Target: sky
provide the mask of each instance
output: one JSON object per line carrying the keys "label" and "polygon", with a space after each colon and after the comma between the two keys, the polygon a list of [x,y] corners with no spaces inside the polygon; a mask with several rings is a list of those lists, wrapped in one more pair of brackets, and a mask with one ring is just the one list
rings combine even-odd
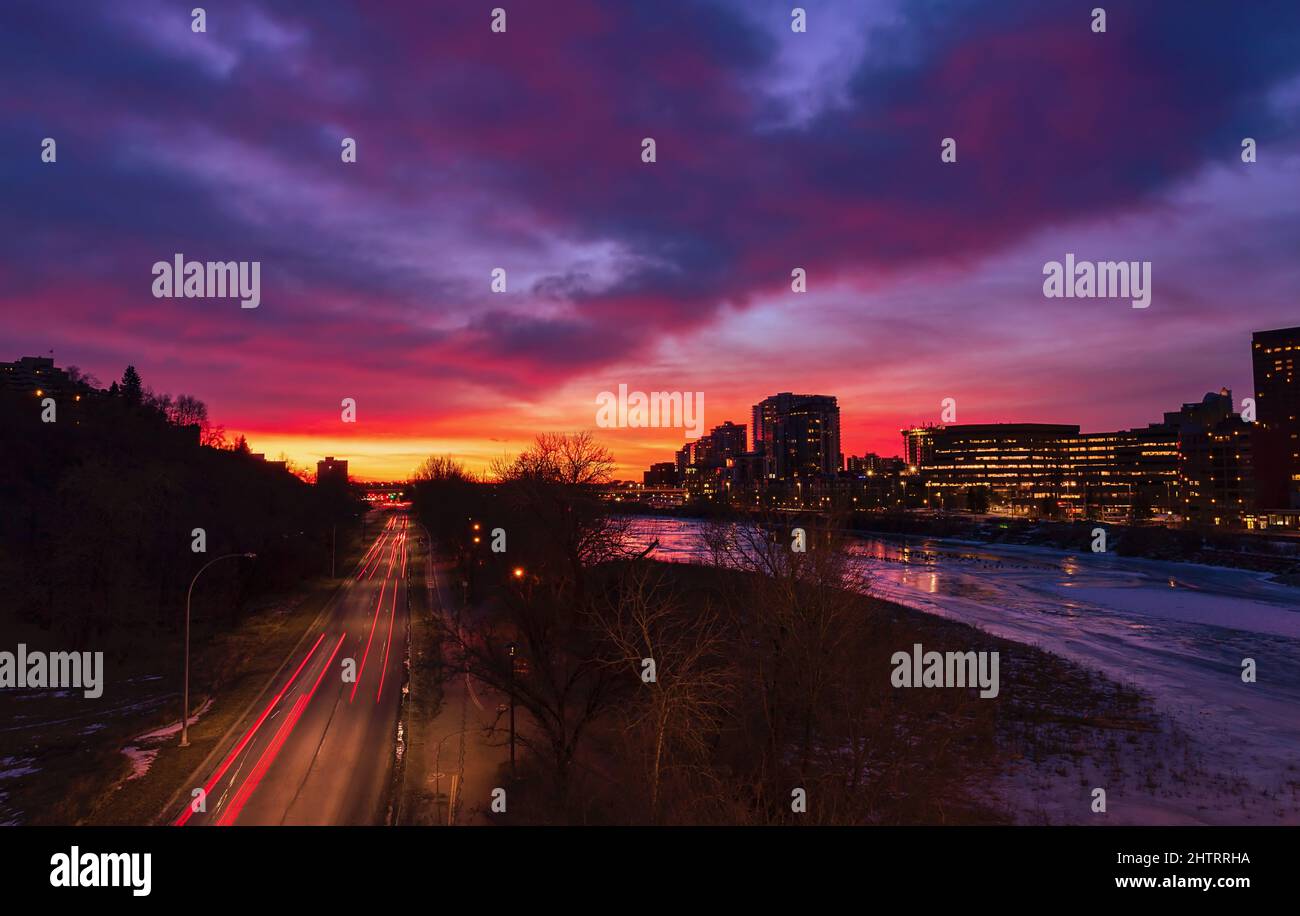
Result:
{"label": "sky", "polygon": [[[5,0],[0,22],[0,360],[48,353],[110,382],[130,362],[155,391],[198,395],[216,421],[260,451],[311,466],[325,454],[348,458],[357,478],[403,478],[428,454],[451,454],[475,468],[524,449],[538,432],[593,429],[629,479],[681,447],[684,429],[596,429],[596,399],[605,390],[703,392],[705,425],[748,421],[751,404],[781,390],[839,396],[844,454],[898,454],[900,427],[939,420],[942,400],[955,399],[958,422],[1063,422],[1095,431],[1144,425],[1222,385],[1250,394],[1250,332],[1300,323],[1300,4],[1269,0],[1246,4],[1085,0],[808,0],[805,33],[792,31],[791,3],[742,0],[407,2],[207,2],[205,32],[192,31],[193,0],[125,0],[113,3]],[[1150,261],[1151,306],[1135,310],[1128,299],[1046,299],[1042,267],[1070,252],[1080,260]],[[246,310],[231,298],[155,298],[152,265],[180,253],[190,260],[261,262],[261,305]],[[356,399],[356,423],[342,422],[341,399]],[[341,161],[342,138],[356,140],[356,162]],[[791,290],[792,269],[806,270],[807,292]],[[943,138],[956,140],[956,162],[941,161]],[[1256,140],[1257,162],[1241,161],[1245,137]],[[496,6],[506,9],[506,31],[491,31]],[[42,162],[43,139],[56,140],[56,161]],[[1106,7],[1106,31],[1094,32],[1094,7]],[[496,267],[506,270],[505,292],[490,289]],[[645,137],[656,140],[655,162],[642,161]]]}

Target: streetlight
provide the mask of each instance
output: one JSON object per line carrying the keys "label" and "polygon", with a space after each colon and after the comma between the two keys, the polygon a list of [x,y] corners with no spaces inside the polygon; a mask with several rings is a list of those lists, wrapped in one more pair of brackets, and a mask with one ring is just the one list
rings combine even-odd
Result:
{"label": "streetlight", "polygon": [[187,594],[184,643],[185,651],[182,728],[179,747],[188,747],[188,707],[189,685],[189,658],[191,599],[194,586],[202,572],[210,566],[223,559],[243,557],[252,559],[256,558],[256,554],[251,552],[227,554],[213,559],[198,570],[192,580]]}
{"label": "streetlight", "polygon": [[510,664],[510,753],[511,779],[516,778],[515,724],[515,673],[517,646],[513,642],[508,645]]}

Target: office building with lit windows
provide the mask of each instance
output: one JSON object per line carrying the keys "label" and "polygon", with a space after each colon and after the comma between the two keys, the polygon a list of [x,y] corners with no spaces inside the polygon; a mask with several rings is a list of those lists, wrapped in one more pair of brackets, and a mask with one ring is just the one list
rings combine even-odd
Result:
{"label": "office building with lit windows", "polygon": [[1013,510],[1028,513],[1052,514],[1055,507],[1062,507],[1072,474],[1066,443],[1079,437],[1079,425],[1005,423],[1001,424],[967,424],[933,428],[933,458],[921,471],[926,492],[926,505],[931,508],[960,507],[972,489],[987,487],[995,502]]}
{"label": "office building with lit windows", "polygon": [[1065,439],[1064,448],[1071,473],[1062,496],[1067,514],[1102,519],[1139,519],[1175,512],[1178,502],[1179,468],[1179,438],[1177,428],[1164,422],[1145,427],[1111,432],[1084,433]]}
{"label": "office building with lit windows", "polygon": [[1184,404],[1179,412],[1165,414],[1166,423],[1177,428],[1179,440],[1179,513],[1187,523],[1223,527],[1240,526],[1255,507],[1253,456],[1254,425],[1233,411],[1232,392],[1226,388],[1217,393],[1207,393],[1200,403]]}

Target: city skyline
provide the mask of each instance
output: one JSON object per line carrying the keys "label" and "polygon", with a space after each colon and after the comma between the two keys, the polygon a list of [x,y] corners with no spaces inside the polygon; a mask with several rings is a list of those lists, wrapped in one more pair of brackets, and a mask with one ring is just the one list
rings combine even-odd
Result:
{"label": "city skyline", "polygon": [[[1182,403],[1195,390],[1249,390],[1249,368],[1225,342],[1294,322],[1300,203],[1284,189],[1300,185],[1300,68],[1281,40],[1300,19],[1294,4],[1255,4],[1222,22],[1167,2],[1112,13],[1106,34],[1090,34],[1085,9],[1025,2],[953,8],[940,26],[906,3],[829,4],[814,11],[807,33],[791,35],[788,10],[775,4],[661,4],[653,23],[633,8],[594,12],[581,4],[512,12],[510,32],[492,36],[470,10],[380,9],[369,17],[250,2],[227,5],[198,43],[185,16],[160,16],[153,7],[59,11],[56,5],[19,4],[0,46],[27,93],[0,101],[7,157],[0,296],[11,358],[48,352],[108,380],[132,363],[158,391],[192,391],[230,432],[308,467],[327,455],[347,456],[358,478],[404,477],[428,453],[454,454],[476,469],[527,446],[536,431],[592,428],[597,393],[617,387],[706,392],[706,425],[744,417],[757,390],[833,391],[850,410],[842,431],[845,454],[894,451],[898,426],[935,420],[942,398],[956,398],[962,422],[1049,421],[1066,415],[1089,430],[1140,426],[1154,405]],[[1043,266],[1067,256],[1151,262],[1151,304],[1043,297]],[[261,304],[152,296],[150,265],[184,257],[261,262]],[[601,430],[627,478],[677,446],[675,430]],[[477,105],[462,104],[455,89],[467,74],[492,89]],[[620,66],[633,53],[640,73],[690,73],[689,80],[644,80]],[[582,97],[581,120],[558,131],[553,114]],[[341,399],[357,400],[357,424],[339,423]],[[58,140],[57,162],[41,161],[41,138]],[[643,137],[658,139],[657,161],[640,161]],[[356,163],[339,161],[342,138],[356,139]],[[495,267],[509,271],[506,292],[490,290]],[[807,293],[791,291],[793,269],[807,270]],[[956,162],[939,158],[946,137],[957,140]],[[1257,161],[1242,161],[1245,137],[1258,143]]]}
{"label": "city skyline", "polygon": [[762,504],[842,510],[925,508],[988,513],[991,507],[1043,518],[1074,517],[1142,522],[1157,517],[1171,522],[1218,527],[1295,528],[1300,520],[1300,414],[1296,367],[1300,357],[1300,327],[1256,330],[1250,344],[1253,387],[1238,400],[1226,386],[1162,412],[1162,419],[1125,429],[1084,431],[1079,424],[1027,422],[959,423],[955,401],[945,401],[939,423],[901,428],[902,455],[846,454],[840,451],[841,410],[835,395],[779,393],[754,404],[748,447],[743,424],[723,423],[676,451],[673,462],[653,462],[642,477],[655,504],[670,504],[674,491],[679,502],[717,502],[754,507]]}
{"label": "city skyline", "polygon": [[[314,452],[304,452],[300,455],[293,455],[289,452],[266,446],[266,442],[278,443],[285,442],[285,438],[273,434],[256,440],[248,436],[248,446],[260,455],[269,457],[280,456],[286,457],[304,473],[310,473],[312,468],[331,463],[336,460],[348,469],[348,479],[361,483],[384,483],[398,481],[405,481],[410,478],[415,466],[411,466],[406,473],[377,474],[355,473],[356,453],[349,453],[343,448],[316,456]],[[676,446],[663,453],[649,452],[650,459],[645,466],[635,466],[622,459],[618,452],[614,452],[618,478],[636,481],[649,465],[667,463],[675,452],[680,450],[683,444],[692,444],[713,433],[716,427],[736,424],[736,417],[729,417],[724,420],[707,422],[705,433],[698,439],[675,439]],[[939,405],[936,405],[935,417],[915,424],[897,424],[891,427],[891,433],[881,433],[874,438],[880,442],[887,440],[895,444],[875,450],[854,450],[848,447],[841,446],[841,456],[847,464],[850,459],[858,459],[870,455],[880,456],[882,460],[901,456],[905,449],[898,446],[898,436],[909,426],[943,426],[939,420]],[[503,456],[510,457],[510,452],[504,451],[498,455],[490,455],[480,466],[462,455],[449,455],[477,473],[483,473],[490,469],[491,461]],[[1005,420],[979,421],[963,421],[959,424],[951,425],[977,425],[983,422],[990,424],[1052,424],[1057,421],[1026,420],[1012,417]],[[646,429],[637,430],[619,429],[592,429],[602,443],[612,446],[610,439],[614,439],[621,433],[645,433]],[[104,378],[99,374],[83,366],[73,363],[62,365],[56,359],[55,368],[63,371],[70,365],[77,365],[83,372],[87,372],[100,380],[102,389],[106,391],[110,384],[121,380],[115,377]],[[735,415],[747,421],[739,425],[746,431],[746,438],[751,442],[754,433],[748,416],[756,405],[752,404]],[[212,426],[225,426],[226,436],[232,442],[243,434],[237,426],[226,426],[219,416],[212,416]],[[36,359],[52,359],[51,352],[43,357],[27,355],[18,358],[13,361]],[[669,426],[668,429],[656,430],[671,437],[682,432]],[[1080,427],[1080,434],[1099,433],[1103,430],[1090,430],[1079,424],[1073,424]],[[321,442],[341,442],[345,445],[356,440],[340,439],[322,439]],[[1138,427],[1153,424],[1157,420],[1149,420],[1131,426]],[[517,449],[527,447],[531,439],[521,441]],[[417,463],[429,457],[429,453],[420,453]],[[777,395],[776,390],[758,400],[769,399]],[[185,391],[200,400],[204,400],[200,393]],[[839,395],[825,395],[832,399],[840,400]],[[1213,390],[1207,390],[1202,394],[1212,394]],[[1128,429],[1127,425],[1114,429]],[[1235,388],[1230,388],[1238,399]],[[790,386],[775,386],[787,388]],[[1179,402],[1186,404],[1187,400]]]}
{"label": "city skyline", "polygon": [[[909,431],[950,426],[1005,425],[1018,425],[1042,423],[1046,425],[1060,425],[1060,418],[1044,421],[1011,418],[998,420],[954,420],[945,424],[941,418],[942,404],[935,418],[916,424],[905,424],[894,432],[904,436],[904,447],[898,448],[897,440],[893,449],[854,451],[843,447],[840,452],[844,464],[855,458],[875,457],[907,459],[906,463],[916,464],[905,454],[909,449],[906,440]],[[1240,413],[1244,398],[1250,398],[1252,402],[1260,395],[1255,377],[1245,388],[1246,394],[1237,394],[1239,390],[1227,385],[1208,388],[1201,394],[1165,407],[1156,408],[1152,415],[1164,415],[1165,423],[1180,404],[1184,408],[1192,406],[1202,399],[1226,394],[1233,398],[1232,413]],[[1290,343],[1300,332],[1300,327],[1257,329],[1250,334],[1252,347],[1258,347],[1261,340],[1275,338],[1291,349]],[[1083,424],[1072,424],[1080,435],[1092,435],[1119,430],[1139,430],[1145,427],[1161,425],[1161,419],[1149,419],[1145,422],[1106,429],[1089,429]],[[746,439],[756,450],[757,444],[754,435],[757,418],[762,405],[779,397],[788,396],[788,390],[786,395],[771,394],[752,405]],[[1292,364],[1288,357],[1288,370],[1276,384],[1279,397],[1294,399],[1294,377],[1290,368]],[[703,438],[712,436],[719,428],[734,425],[733,418],[716,423],[710,422]],[[804,395],[794,395],[797,399],[828,398],[833,402],[839,401],[838,395],[830,394]],[[1254,375],[1257,356],[1252,352],[1252,359],[1248,362]],[[836,406],[837,420],[842,421],[843,416]],[[685,444],[689,445],[699,440],[687,439]],[[746,425],[741,423],[741,429],[746,429]],[[656,461],[651,464],[659,464],[664,462]],[[1288,410],[1292,403],[1287,402]]]}
{"label": "city skyline", "polygon": [[[945,424],[939,419],[940,405],[936,405],[935,418],[915,424],[894,424],[891,435],[887,432],[878,436],[881,441],[892,438],[893,448],[856,450],[840,445],[840,470],[846,469],[849,461],[875,455],[883,459],[906,458],[907,447],[898,445],[899,434],[906,435],[908,428],[991,425],[1018,425],[1042,423],[1052,425],[1066,424],[1076,426],[1081,435],[1098,434],[1112,430],[1092,429],[1059,417],[1042,420],[1032,420],[1014,417],[997,420],[966,420]],[[676,439],[676,447],[662,454],[651,454],[651,460],[641,467],[631,467],[616,451],[614,457],[619,479],[638,481],[649,466],[671,463],[672,457],[682,448],[709,438],[721,428],[735,427],[735,416],[723,420],[709,420],[705,425],[703,434],[700,438]],[[1238,389],[1222,386],[1218,389],[1208,388],[1198,395],[1185,397],[1173,404],[1152,407],[1145,421],[1115,428],[1113,430],[1136,430],[1161,424],[1158,418],[1181,405],[1187,407],[1207,397],[1226,390],[1233,395],[1233,412],[1240,412],[1242,398],[1255,396],[1254,384],[1248,384],[1243,395]],[[337,458],[349,478],[361,483],[388,482],[410,479],[412,468],[405,473],[378,475],[348,471],[349,467],[355,467],[355,456],[341,453]],[[736,416],[749,421],[738,425],[745,433],[745,451],[752,450],[754,441],[753,417],[761,405],[783,396],[774,391],[759,398]],[[322,467],[337,459],[332,453],[305,460],[293,455],[286,456],[305,473],[312,467]],[[613,446],[612,440],[620,433],[649,431],[644,429],[590,429],[603,444]],[[1250,338],[1296,332],[1295,328],[1254,329]],[[260,454],[267,456],[281,454],[264,446],[264,442],[250,439],[249,446]],[[826,398],[833,402],[841,400],[837,394],[796,394],[795,399]],[[489,470],[489,464],[478,467],[472,462],[465,462],[461,455],[452,455],[456,460],[461,461],[472,471],[483,472]],[[228,436],[232,441],[242,433],[234,429],[227,429]],[[658,432],[681,436],[681,430],[669,428]],[[838,409],[844,405],[838,403],[836,410],[842,424],[845,414]],[[213,426],[223,426],[219,417],[211,417]],[[101,380],[104,389],[117,379],[110,379]],[[775,384],[771,387],[789,391],[790,386]],[[53,358],[28,356],[23,359]],[[852,404],[847,416],[852,417]],[[57,369],[66,369],[55,362]],[[429,455],[420,455],[421,461]],[[273,435],[269,441],[277,441]]]}
{"label": "city skyline", "polygon": [[[1018,427],[1057,427],[1051,435],[1063,435],[1078,447],[1096,448],[1083,443],[1098,443],[1115,438],[1149,440],[1148,447],[1156,447],[1155,455],[1161,455],[1162,430],[1166,440],[1171,434],[1177,444],[1177,425],[1199,415],[1203,404],[1215,403],[1212,412],[1236,416],[1244,407],[1244,399],[1260,396],[1260,372],[1269,372],[1260,361],[1261,342],[1274,342],[1288,353],[1295,348],[1294,341],[1300,333],[1296,326],[1283,329],[1261,329],[1252,334],[1252,365],[1255,370],[1255,386],[1236,398],[1231,390],[1206,391],[1203,399],[1180,400],[1181,411],[1160,411],[1165,420],[1148,420],[1147,424],[1141,424],[1116,430],[1088,430],[1078,424],[1052,424],[1020,418],[983,424],[979,422],[929,422],[896,430],[904,437],[904,446],[890,451],[856,453],[839,448],[841,417],[839,401],[836,395],[772,394],[751,405],[749,425],[727,420],[707,426],[700,437],[687,439],[673,455],[673,460],[654,460],[645,468],[624,478],[631,483],[645,476],[647,486],[653,477],[657,486],[679,486],[684,466],[731,466],[734,458],[738,467],[725,473],[725,477],[737,485],[737,492],[747,486],[755,486],[762,477],[788,478],[792,475],[782,462],[794,459],[793,451],[786,459],[777,459],[777,451],[769,454],[764,464],[762,436],[759,432],[758,418],[763,414],[763,426],[770,426],[776,417],[768,412],[784,413],[795,407],[797,415],[810,410],[812,416],[823,416],[819,412],[827,408],[831,410],[827,442],[819,445],[822,455],[801,455],[801,460],[810,460],[823,467],[822,474],[835,467],[835,473],[853,472],[854,466],[882,462],[896,465],[894,473],[903,468],[914,474],[920,461],[914,460],[912,436],[919,433],[956,433],[963,430],[977,433],[986,427],[989,431],[1014,430]],[[328,469],[331,476],[346,481],[351,478],[358,483],[392,482],[412,478],[407,474],[395,474],[389,477],[375,477],[347,473],[350,460],[329,455],[316,461],[317,479]],[[40,383],[40,379],[31,373],[37,366],[52,364],[52,356],[30,357],[2,365],[9,387],[29,388]],[[1286,406],[1286,399],[1295,399],[1294,357],[1287,356],[1283,363],[1284,369],[1275,382],[1264,382],[1284,399],[1282,404],[1272,405],[1268,412],[1273,418],[1283,418],[1295,405]],[[1287,498],[1279,492],[1260,502],[1272,508],[1287,508]],[[970,491],[971,482],[936,482],[935,486],[944,486],[962,494]],[[789,443],[801,442],[811,431],[801,424],[781,436],[795,435]],[[1263,473],[1290,475],[1283,469],[1288,460],[1280,455],[1276,459],[1284,464]],[[311,465],[295,462],[295,473],[308,478]],[[667,468],[677,468],[667,476],[680,479],[676,484],[663,480]],[[1131,495],[1118,497],[1118,504],[1127,505],[1131,503]],[[1157,507],[1166,503],[1171,493],[1166,491],[1164,500],[1156,498]],[[1295,419],[1293,415],[1286,428],[1294,431]],[[266,451],[256,452],[256,457],[265,460]],[[50,382],[60,387],[68,380],[65,376],[61,382]],[[1259,436],[1265,437],[1264,428],[1267,424],[1261,424]],[[213,427],[220,426],[218,422],[208,418]],[[63,366],[53,366],[61,375]],[[706,453],[700,454],[698,447],[705,447]],[[271,461],[282,467],[284,461]],[[615,456],[616,468],[622,467]],[[253,449],[258,443],[247,443]],[[1078,465],[1080,474],[1085,465]],[[1296,450],[1293,442],[1289,450]],[[893,498],[901,498],[901,492]]]}

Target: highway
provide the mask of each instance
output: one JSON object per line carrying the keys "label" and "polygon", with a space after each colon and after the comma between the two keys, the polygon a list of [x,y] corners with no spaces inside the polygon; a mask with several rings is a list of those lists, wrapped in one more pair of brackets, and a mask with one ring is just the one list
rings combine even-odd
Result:
{"label": "highway", "polygon": [[[206,797],[206,811],[192,811],[188,790],[182,807],[167,819],[177,826],[219,825],[369,825],[386,823],[406,655],[408,626],[406,577],[412,524],[406,512],[393,510],[369,544],[357,567],[267,692],[214,759],[202,784]],[[349,666],[357,672],[354,680],[344,679]]]}

